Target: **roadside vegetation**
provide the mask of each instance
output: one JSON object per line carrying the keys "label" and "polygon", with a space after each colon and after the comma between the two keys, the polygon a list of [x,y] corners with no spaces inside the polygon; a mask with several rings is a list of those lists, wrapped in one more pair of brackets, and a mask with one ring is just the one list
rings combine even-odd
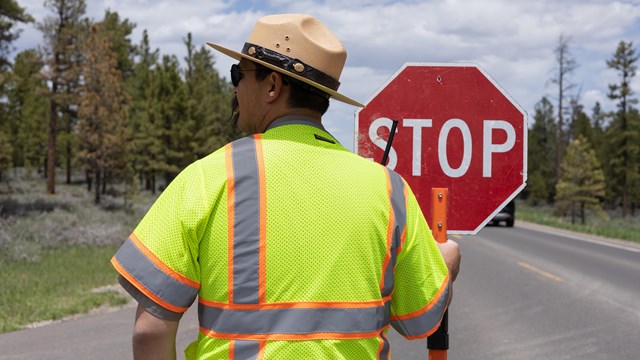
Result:
{"label": "roadside vegetation", "polygon": [[640,242],[640,214],[631,215],[623,218],[620,213],[613,212],[608,213],[606,217],[590,217],[586,224],[577,223],[573,223],[570,216],[563,217],[556,214],[553,207],[546,205],[532,206],[524,202],[517,202],[516,217],[517,220],[529,222],[552,227],[605,237],[609,238]]}
{"label": "roadside vegetation", "polygon": [[93,196],[81,185],[58,184],[58,193],[55,197],[45,194],[42,179],[25,179],[31,176],[15,169],[13,175],[24,176],[18,181],[11,181],[11,193],[8,192],[7,182],[0,184],[0,285],[0,332],[18,330],[31,323],[48,320],[58,320],[76,314],[85,313],[93,309],[106,306],[119,306],[127,303],[129,298],[114,290],[109,290],[109,286],[117,283],[117,274],[110,264],[110,259],[149,207],[155,196],[142,194],[133,194],[125,206],[123,198],[105,195],[101,204],[95,206]]}

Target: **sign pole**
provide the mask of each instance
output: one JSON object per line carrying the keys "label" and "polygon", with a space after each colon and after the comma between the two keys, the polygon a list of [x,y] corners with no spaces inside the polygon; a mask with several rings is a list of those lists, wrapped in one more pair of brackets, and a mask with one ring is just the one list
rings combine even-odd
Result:
{"label": "sign pole", "polygon": [[[432,233],[435,239],[438,243],[445,243],[447,240],[447,218],[448,188],[431,188],[431,194],[432,220],[431,227]],[[447,360],[447,350],[449,349],[448,320],[448,309],[444,315],[439,328],[431,335],[427,338],[428,360]]]}

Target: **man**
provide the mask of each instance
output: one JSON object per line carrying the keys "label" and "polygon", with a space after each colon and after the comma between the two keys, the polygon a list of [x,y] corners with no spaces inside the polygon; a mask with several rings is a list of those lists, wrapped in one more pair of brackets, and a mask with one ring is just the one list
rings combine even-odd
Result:
{"label": "man", "polygon": [[405,181],[394,172],[351,153],[323,128],[320,119],[329,106],[329,97],[357,106],[363,105],[337,92],[346,53],[341,43],[325,26],[311,16],[290,14],[269,16],[259,19],[241,53],[210,43],[213,48],[240,61],[230,69],[236,96],[234,116],[240,129],[253,135],[234,142],[186,168],[167,188],[112,260],[120,275],[120,282],[138,301],[133,343],[135,359],[175,359],[175,337],[180,317],[198,296],[200,334],[198,340],[187,351],[188,356],[200,359],[388,359],[390,350],[385,334],[390,325],[409,339],[424,338],[436,329],[450,300],[451,284],[459,269],[460,253],[456,243],[450,241],[437,248],[415,198]]}

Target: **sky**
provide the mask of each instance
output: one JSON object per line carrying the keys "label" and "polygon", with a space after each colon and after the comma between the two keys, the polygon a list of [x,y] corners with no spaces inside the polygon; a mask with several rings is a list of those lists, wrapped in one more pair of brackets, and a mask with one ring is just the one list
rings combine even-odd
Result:
{"label": "sky", "polygon": [[[535,104],[545,95],[555,102],[557,89],[550,81],[556,64],[554,52],[561,35],[570,39],[569,49],[579,67],[568,79],[576,85],[571,95],[578,97],[589,115],[595,102],[599,102],[605,111],[615,110],[615,104],[607,98],[608,84],[618,83],[618,74],[606,66],[621,40],[634,42],[636,50],[640,54],[640,0],[448,0],[444,1],[422,0],[387,1],[383,0],[245,0],[87,0],[87,16],[99,22],[108,8],[137,25],[130,39],[136,44],[140,42],[142,30],[148,31],[152,48],[158,48],[162,54],[176,54],[181,60],[185,55],[184,37],[191,31],[195,46],[205,45],[208,40],[236,50],[241,49],[256,21],[261,16],[278,13],[307,13],[317,18],[330,28],[344,43],[348,54],[346,66],[342,74],[340,92],[364,104],[406,62],[432,63],[471,62],[479,64],[529,115],[529,124],[533,121]],[[355,107],[333,101],[323,120],[326,128],[347,148],[353,149]],[[42,35],[33,25],[24,25],[20,38],[15,42],[16,52],[43,44]],[[39,22],[51,14],[44,6],[44,0],[16,0]],[[218,71],[228,79],[229,69],[234,60],[214,51]],[[632,84],[632,89],[640,95],[640,72]]]}

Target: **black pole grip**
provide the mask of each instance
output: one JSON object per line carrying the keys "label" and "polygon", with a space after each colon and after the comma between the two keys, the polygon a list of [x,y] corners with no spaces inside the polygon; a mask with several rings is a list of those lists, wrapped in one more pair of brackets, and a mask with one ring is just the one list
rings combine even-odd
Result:
{"label": "black pole grip", "polygon": [[449,348],[448,320],[448,309],[444,315],[439,327],[434,333],[427,338],[427,348],[431,350],[448,350]]}

